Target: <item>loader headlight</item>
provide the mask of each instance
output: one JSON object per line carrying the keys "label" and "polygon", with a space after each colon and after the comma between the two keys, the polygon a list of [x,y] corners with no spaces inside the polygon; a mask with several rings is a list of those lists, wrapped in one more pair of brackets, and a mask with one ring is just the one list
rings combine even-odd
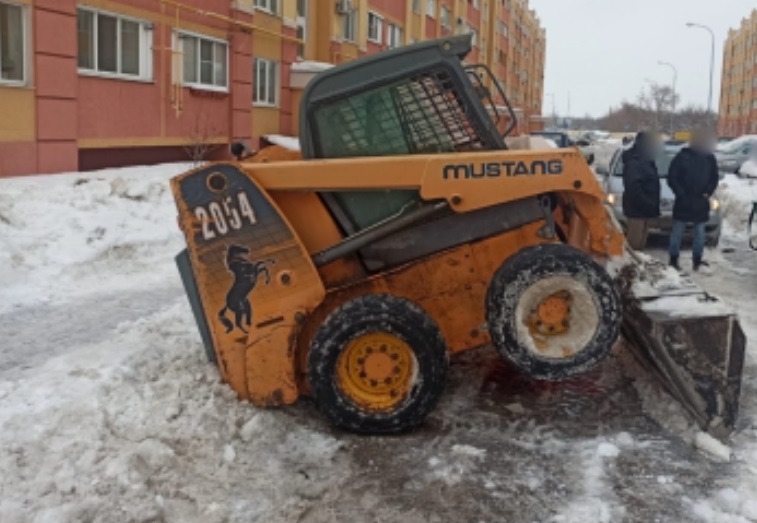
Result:
{"label": "loader headlight", "polygon": [[720,207],[720,203],[718,199],[716,198],[711,198],[710,201],[710,207],[711,211],[717,211]]}
{"label": "loader headlight", "polygon": [[622,193],[611,193],[607,195],[607,203],[612,206],[617,206],[618,204],[619,206],[622,201]]}

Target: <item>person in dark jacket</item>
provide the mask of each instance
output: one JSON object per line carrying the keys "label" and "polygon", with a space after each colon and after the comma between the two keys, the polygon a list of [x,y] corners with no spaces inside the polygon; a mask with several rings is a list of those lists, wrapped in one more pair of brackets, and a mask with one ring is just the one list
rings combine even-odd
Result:
{"label": "person in dark jacket", "polygon": [[668,183],[675,195],[675,201],[673,211],[673,224],[669,247],[670,265],[680,271],[679,258],[681,242],[688,222],[693,224],[693,267],[695,271],[709,265],[703,259],[705,236],[705,225],[709,218],[711,197],[717,188],[719,181],[719,173],[716,160],[713,153],[714,139],[711,133],[705,130],[697,130],[692,133],[690,145],[682,149],[673,160],[669,168]]}
{"label": "person in dark jacket", "polygon": [[659,151],[659,140],[654,133],[639,132],[633,146],[623,153],[623,180],[624,184],[623,201],[623,212],[627,220],[627,239],[630,246],[636,250],[642,250],[646,244],[650,220],[660,217],[660,181],[655,161],[657,155]]}

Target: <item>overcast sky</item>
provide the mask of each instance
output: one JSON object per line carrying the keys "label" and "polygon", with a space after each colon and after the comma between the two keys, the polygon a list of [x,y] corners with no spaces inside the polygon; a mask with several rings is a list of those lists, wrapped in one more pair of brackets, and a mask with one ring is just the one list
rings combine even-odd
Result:
{"label": "overcast sky", "polygon": [[[617,106],[623,99],[634,101],[648,79],[660,83],[672,83],[672,69],[658,65],[659,59],[673,63],[678,69],[678,91],[683,105],[693,103],[707,107],[711,38],[706,30],[686,27],[688,21],[709,25],[716,34],[715,69],[713,107],[718,106],[723,47],[729,28],[736,28],[757,4],[754,0],[531,0],[530,4],[537,12],[547,32],[547,54],[544,93],[554,93],[558,114],[566,114],[569,92],[571,101],[571,116],[604,115],[610,106]],[[544,113],[552,113],[552,97],[545,94]]]}

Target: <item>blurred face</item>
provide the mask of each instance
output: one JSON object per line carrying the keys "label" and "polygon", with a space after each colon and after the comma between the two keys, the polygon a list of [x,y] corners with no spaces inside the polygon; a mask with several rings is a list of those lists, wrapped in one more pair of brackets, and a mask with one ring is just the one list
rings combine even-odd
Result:
{"label": "blurred face", "polygon": [[641,145],[642,151],[649,157],[654,158],[662,152],[663,148],[663,142],[660,136],[655,134],[646,134]]}
{"label": "blurred face", "polygon": [[714,150],[715,144],[715,139],[713,134],[707,131],[696,131],[692,136],[690,144],[692,148],[704,152],[710,152]]}

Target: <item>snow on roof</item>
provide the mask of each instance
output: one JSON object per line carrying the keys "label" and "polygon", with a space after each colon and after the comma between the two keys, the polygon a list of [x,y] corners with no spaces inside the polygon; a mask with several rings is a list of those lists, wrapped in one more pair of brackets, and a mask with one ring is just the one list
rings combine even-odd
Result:
{"label": "snow on roof", "polygon": [[324,71],[335,66],[330,63],[325,62],[311,61],[307,61],[294,62],[291,67],[291,72],[315,73],[319,72]]}
{"label": "snow on roof", "polygon": [[264,135],[264,139],[272,144],[277,145],[291,151],[300,151],[300,143],[298,137],[293,137],[281,135],[277,135]]}

